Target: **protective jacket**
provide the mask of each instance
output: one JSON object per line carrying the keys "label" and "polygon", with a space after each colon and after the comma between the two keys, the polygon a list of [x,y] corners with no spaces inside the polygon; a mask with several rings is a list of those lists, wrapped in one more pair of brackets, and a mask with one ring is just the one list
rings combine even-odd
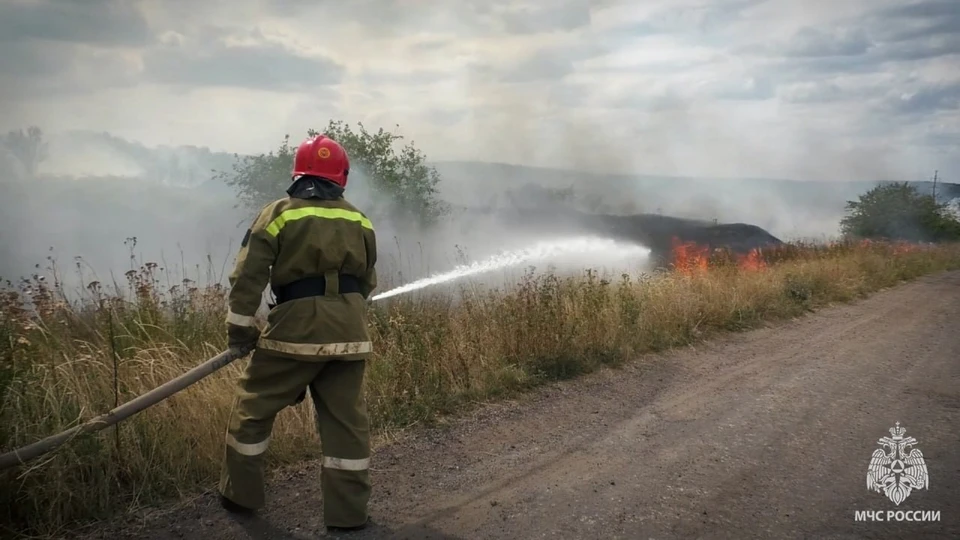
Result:
{"label": "protective jacket", "polygon": [[264,289],[269,282],[278,302],[268,313],[267,325],[256,344],[258,349],[274,351],[299,360],[327,360],[334,356],[344,360],[367,359],[373,350],[367,326],[365,301],[376,286],[376,238],[372,224],[366,216],[343,198],[343,188],[327,180],[303,175],[288,188],[289,197],[272,202],[264,207],[244,236],[235,268],[230,277],[228,325],[253,326],[255,314],[261,303]]}

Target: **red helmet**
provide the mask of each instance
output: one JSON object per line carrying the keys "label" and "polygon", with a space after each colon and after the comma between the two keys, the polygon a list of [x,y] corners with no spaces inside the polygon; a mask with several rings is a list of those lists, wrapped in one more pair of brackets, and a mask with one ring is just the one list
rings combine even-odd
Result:
{"label": "red helmet", "polygon": [[346,187],[349,170],[349,158],[344,148],[337,142],[325,135],[321,134],[306,140],[300,144],[296,152],[292,173],[292,177],[303,175],[310,175],[327,179],[342,187]]}

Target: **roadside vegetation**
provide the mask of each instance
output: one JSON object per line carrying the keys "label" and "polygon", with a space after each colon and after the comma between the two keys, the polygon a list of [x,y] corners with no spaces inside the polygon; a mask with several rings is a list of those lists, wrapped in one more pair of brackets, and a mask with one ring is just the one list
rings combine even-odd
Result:
{"label": "roadside vegetation", "polygon": [[[511,288],[500,291],[464,288],[458,299],[424,293],[371,305],[376,353],[365,385],[373,422],[382,438],[395,430],[430,421],[478,401],[507,396],[550,381],[564,379],[630,360],[639,354],[691,343],[718,331],[746,329],[768,321],[792,317],[831,302],[853,300],[875,290],[936,271],[960,268],[960,247],[862,241],[815,246],[789,245],[740,259],[679,244],[675,269],[650,275],[605,276],[589,271],[573,278],[531,273]],[[189,282],[166,287],[156,265],[149,265],[127,275],[128,282],[112,291],[95,282],[81,301],[67,301],[55,283],[34,279],[18,286],[6,284],[0,307],[0,449],[20,447],[110,409],[177,376],[224,348],[224,288],[198,288]],[[223,432],[237,378],[246,360],[240,360],[169,400],[96,435],[81,438],[30,464],[0,473],[0,504],[6,526],[51,534],[63,527],[137,506],[206,489],[214,485],[223,448]],[[319,456],[310,402],[281,412],[267,460],[274,466]]]}
{"label": "roadside vegetation", "polygon": [[[365,384],[370,413],[381,442],[401,431],[484,401],[507,397],[543,384],[630,361],[639,355],[696,342],[718,332],[741,330],[796,316],[828,304],[854,300],[879,289],[934,272],[960,268],[960,245],[948,233],[954,225],[932,219],[875,233],[851,226],[844,241],[816,244],[788,244],[742,256],[677,242],[670,268],[655,272],[606,275],[590,269],[572,277],[532,271],[510,286],[493,289],[463,283],[458,294],[422,292],[370,304],[369,314],[376,350]],[[63,290],[55,267],[30,279],[0,285],[0,451],[11,450],[68,428],[131,399],[175,377],[225,348],[225,287],[175,280],[156,264],[147,262],[119,283],[89,282],[79,299]],[[214,487],[223,450],[223,434],[237,379],[247,360],[239,360],[185,391],[110,429],[72,441],[53,453],[21,467],[0,472],[0,537],[17,531],[54,536],[95,519]],[[311,404],[307,401],[280,414],[266,459],[274,467],[320,456]],[[906,242],[888,232],[923,230],[927,221],[941,228],[940,243]],[[398,168],[419,173],[425,206],[440,212],[440,206],[431,206],[431,175],[425,168]],[[855,209],[861,216],[888,205],[871,206],[867,198]],[[920,197],[928,212],[940,211]]]}

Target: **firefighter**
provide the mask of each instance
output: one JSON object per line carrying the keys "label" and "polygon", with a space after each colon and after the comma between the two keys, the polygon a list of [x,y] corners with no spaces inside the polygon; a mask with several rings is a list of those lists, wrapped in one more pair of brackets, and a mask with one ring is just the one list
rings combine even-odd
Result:
{"label": "firefighter", "polygon": [[[321,134],[304,141],[297,149],[288,196],[264,206],[243,238],[234,270],[230,276],[229,312],[226,320],[229,346],[244,351],[255,350],[242,376],[226,433],[226,447],[219,487],[222,505],[231,512],[249,513],[264,507],[263,457],[269,443],[275,417],[282,409],[303,401],[308,390],[314,405],[323,454],[321,480],[325,524],[332,530],[364,528],[368,518],[370,444],[367,412],[361,389],[366,361],[373,351],[366,320],[366,300],[376,285],[376,238],[370,220],[342,197],[349,173],[349,158],[343,146]],[[268,281],[276,298],[262,333],[254,323]]]}

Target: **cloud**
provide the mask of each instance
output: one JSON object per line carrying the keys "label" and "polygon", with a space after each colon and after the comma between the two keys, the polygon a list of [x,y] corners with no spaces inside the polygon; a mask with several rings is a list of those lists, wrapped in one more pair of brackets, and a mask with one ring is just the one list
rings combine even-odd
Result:
{"label": "cloud", "polygon": [[[885,152],[884,166],[893,178],[921,162],[956,162],[956,157],[941,158],[956,126],[957,62],[960,58],[960,14],[956,0],[808,0],[650,0],[638,3],[621,0],[362,0],[350,1],[177,0],[97,1],[84,3],[18,0],[0,5],[4,109],[0,130],[38,123],[49,130],[102,129],[151,144],[193,144],[232,151],[267,151],[286,133],[300,134],[333,118],[389,129],[397,125],[433,159],[474,159],[647,173],[795,176],[821,175],[838,169],[855,178],[880,174],[867,155]],[[887,149],[904,147],[902,159]]]}
{"label": "cloud", "polygon": [[448,79],[451,76],[449,70],[429,69],[420,69],[411,71],[402,69],[382,70],[365,70],[356,76],[356,79],[372,86],[387,85],[422,85],[440,82]]}
{"label": "cloud", "polygon": [[787,103],[798,104],[821,104],[835,102],[844,102],[874,98],[883,94],[883,90],[874,86],[866,85],[859,85],[844,78],[835,78],[826,80],[810,81],[780,85],[777,92],[779,99]]}
{"label": "cloud", "polygon": [[0,98],[7,100],[42,97],[47,98],[79,94],[130,83],[129,78],[137,60],[135,50],[149,45],[153,38],[146,18],[132,3],[110,0],[92,0],[84,3],[53,0],[12,0],[0,4],[0,41],[4,50],[0,57]]}
{"label": "cloud", "polygon": [[889,99],[888,104],[895,112],[912,115],[924,115],[943,111],[956,110],[960,109],[960,83],[951,83],[926,86],[911,92]]}
{"label": "cloud", "polygon": [[878,62],[889,61],[909,61],[922,60],[947,56],[960,55],[960,33],[952,35],[935,35],[897,42],[885,46],[873,59]]}
{"label": "cloud", "polygon": [[568,31],[583,28],[589,25],[591,18],[589,2],[585,0],[556,0],[552,3],[533,6],[521,4],[518,8],[503,13],[503,26],[506,31],[513,34],[534,34],[555,31]]}
{"label": "cloud", "polygon": [[151,35],[149,26],[142,12],[136,8],[134,3],[121,0],[86,0],[82,2],[67,0],[11,0],[0,4],[0,42],[8,43],[29,40],[41,40],[104,46],[141,46],[149,43]]}
{"label": "cloud", "polygon": [[63,47],[58,44],[36,44],[21,42],[12,42],[5,44],[3,52],[0,56],[0,69],[4,74],[5,82],[14,81],[26,78],[50,77],[64,73],[76,60],[78,55],[75,50]]}
{"label": "cloud", "polygon": [[786,37],[742,45],[738,51],[743,54],[758,56],[770,62],[775,68],[800,77],[821,74],[879,72],[891,65],[960,54],[960,4],[949,0],[921,0],[905,5],[897,5],[849,13],[826,24],[809,25],[798,28]]}
{"label": "cloud", "polygon": [[139,61],[136,55],[113,50],[91,47],[78,47],[55,41],[35,43],[20,41],[5,44],[0,59],[0,71],[5,75],[0,82],[0,98],[10,103],[23,99],[59,99],[65,96],[85,95],[101,91],[107,88],[130,86],[136,84]]}
{"label": "cloud", "polygon": [[205,38],[194,39],[172,34],[162,45],[147,52],[143,57],[145,79],[158,83],[191,86],[233,87],[275,90],[305,90],[340,82],[345,70],[340,64],[322,54],[306,54],[293,50],[284,44],[269,40],[258,32],[250,32],[242,42],[231,43],[231,35],[215,27],[204,32]]}
{"label": "cloud", "polygon": [[785,45],[783,53],[788,57],[819,57],[858,56],[867,53],[872,44],[862,28],[836,28],[829,31],[807,27],[802,29]]}
{"label": "cloud", "polygon": [[890,41],[901,41],[941,35],[953,35],[960,34],[960,4],[952,0],[923,0],[895,6],[879,11],[876,18],[877,22],[890,24],[879,25],[878,31]]}
{"label": "cloud", "polygon": [[573,62],[570,58],[547,51],[539,51],[506,72],[502,80],[506,82],[526,82],[547,79],[560,79],[573,72]]}
{"label": "cloud", "polygon": [[959,129],[951,133],[932,133],[925,136],[925,141],[930,145],[936,148],[949,151],[954,150],[960,145],[960,129]]}
{"label": "cloud", "polygon": [[518,35],[557,31],[567,31],[585,27],[590,23],[591,2],[587,0],[555,0],[551,2],[500,0],[461,0],[455,3],[444,0],[353,0],[349,2],[318,2],[310,0],[291,0],[270,6],[269,13],[294,18],[307,17],[306,24],[311,24],[310,16],[322,14],[324,18],[346,25],[360,25],[374,34],[395,38],[410,34],[406,31],[411,29],[415,32],[452,32],[463,38],[481,37],[506,33]]}

